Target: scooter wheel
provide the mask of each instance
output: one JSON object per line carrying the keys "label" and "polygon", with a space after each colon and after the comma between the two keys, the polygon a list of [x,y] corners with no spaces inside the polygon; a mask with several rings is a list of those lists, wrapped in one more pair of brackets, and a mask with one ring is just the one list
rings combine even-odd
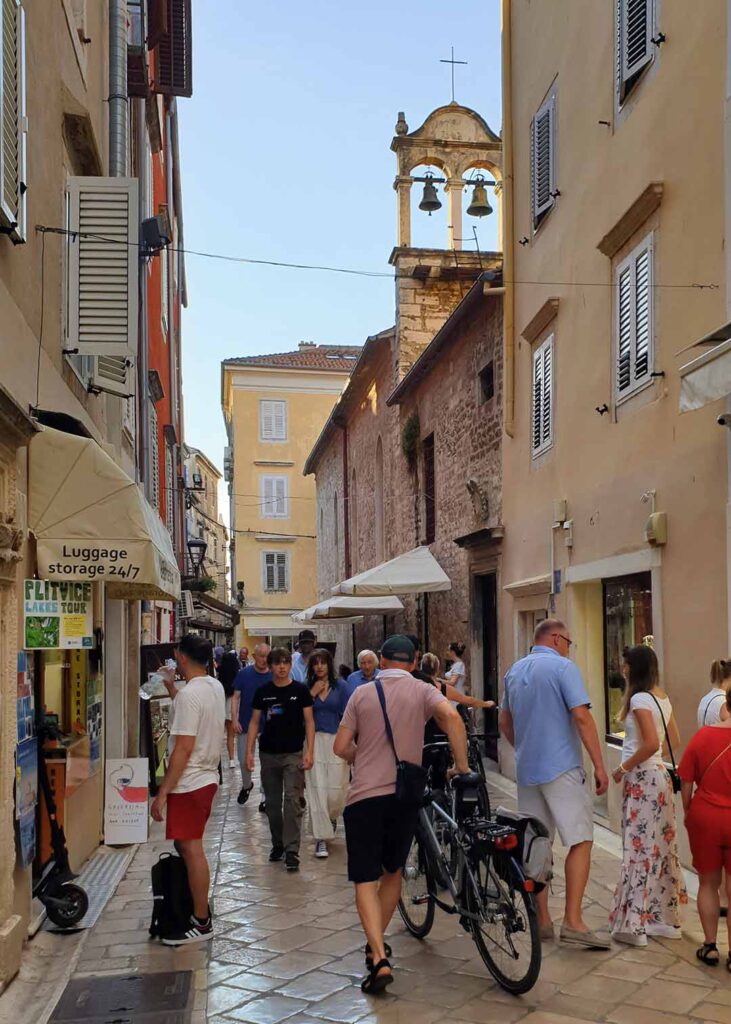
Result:
{"label": "scooter wheel", "polygon": [[89,903],[87,894],[84,889],[72,882],[66,882],[60,888],[52,903],[47,904],[47,914],[52,923],[61,928],[69,928],[78,924],[83,918],[87,912]]}

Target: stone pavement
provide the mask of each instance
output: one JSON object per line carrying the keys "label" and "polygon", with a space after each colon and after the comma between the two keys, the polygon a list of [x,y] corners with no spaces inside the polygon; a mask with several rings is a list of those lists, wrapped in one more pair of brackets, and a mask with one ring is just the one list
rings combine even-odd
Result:
{"label": "stone pavement", "polygon": [[[303,843],[301,872],[288,876],[282,864],[268,864],[269,838],[265,815],[257,813],[258,789],[244,808],[237,806],[238,773],[229,772],[208,829],[208,849],[214,869],[215,939],[208,945],[173,950],[146,940],[150,909],[149,868],[166,844],[158,838],[139,848],[127,874],[96,926],[87,934],[73,976],[189,969],[195,971],[195,1004],[191,1024],[231,1024],[236,1021],[257,1024],[314,1024],[318,1021],[348,1024],[504,1024],[519,1020],[531,1024],[574,1024],[584,1021],[636,1024],[679,1024],[690,1021],[731,1022],[731,977],[720,967],[714,970],[696,967],[695,905],[686,912],[692,931],[681,941],[651,941],[647,950],[616,946],[609,952],[571,951],[546,943],[540,980],[528,996],[513,998],[493,983],[471,943],[454,918],[438,912],[433,933],[422,943],[410,937],[396,917],[390,933],[397,979],[384,997],[367,997],[360,992],[363,941],[345,873],[344,839],[340,830],[329,860],[314,860],[312,841]],[[618,867],[611,836],[595,853],[586,917],[592,925],[604,926]],[[503,792],[496,795],[495,803],[509,804],[510,783],[494,777]],[[562,883],[559,863],[553,903],[561,905]],[[56,936],[59,952],[65,939]]]}

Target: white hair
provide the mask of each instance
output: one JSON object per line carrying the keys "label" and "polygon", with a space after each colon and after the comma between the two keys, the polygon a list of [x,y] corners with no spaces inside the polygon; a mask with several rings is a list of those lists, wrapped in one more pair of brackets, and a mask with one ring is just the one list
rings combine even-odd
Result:
{"label": "white hair", "polygon": [[358,654],[357,658],[357,662],[359,669],[363,658],[367,656],[373,658],[374,662],[378,662],[375,652],[369,649],[364,649]]}

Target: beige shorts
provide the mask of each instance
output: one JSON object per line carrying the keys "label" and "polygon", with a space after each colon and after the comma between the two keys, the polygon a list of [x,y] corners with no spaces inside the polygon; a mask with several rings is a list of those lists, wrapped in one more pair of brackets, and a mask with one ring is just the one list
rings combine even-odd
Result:
{"label": "beige shorts", "polygon": [[571,847],[587,841],[593,841],[593,800],[586,774],[583,768],[575,768],[544,784],[529,786],[518,786],[518,808],[520,812],[539,818],[548,829],[552,841],[557,830],[563,847]]}

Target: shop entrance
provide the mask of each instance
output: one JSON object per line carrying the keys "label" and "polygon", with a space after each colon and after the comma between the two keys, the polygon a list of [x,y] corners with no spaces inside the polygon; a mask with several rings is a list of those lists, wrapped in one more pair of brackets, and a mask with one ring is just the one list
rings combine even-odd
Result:
{"label": "shop entrance", "polygon": [[[498,634],[497,611],[497,580],[495,572],[474,577],[476,605],[478,616],[479,644],[481,648],[483,689],[483,699],[498,701]],[[485,755],[496,762],[498,755],[498,716],[497,709],[482,711],[485,737]]]}

